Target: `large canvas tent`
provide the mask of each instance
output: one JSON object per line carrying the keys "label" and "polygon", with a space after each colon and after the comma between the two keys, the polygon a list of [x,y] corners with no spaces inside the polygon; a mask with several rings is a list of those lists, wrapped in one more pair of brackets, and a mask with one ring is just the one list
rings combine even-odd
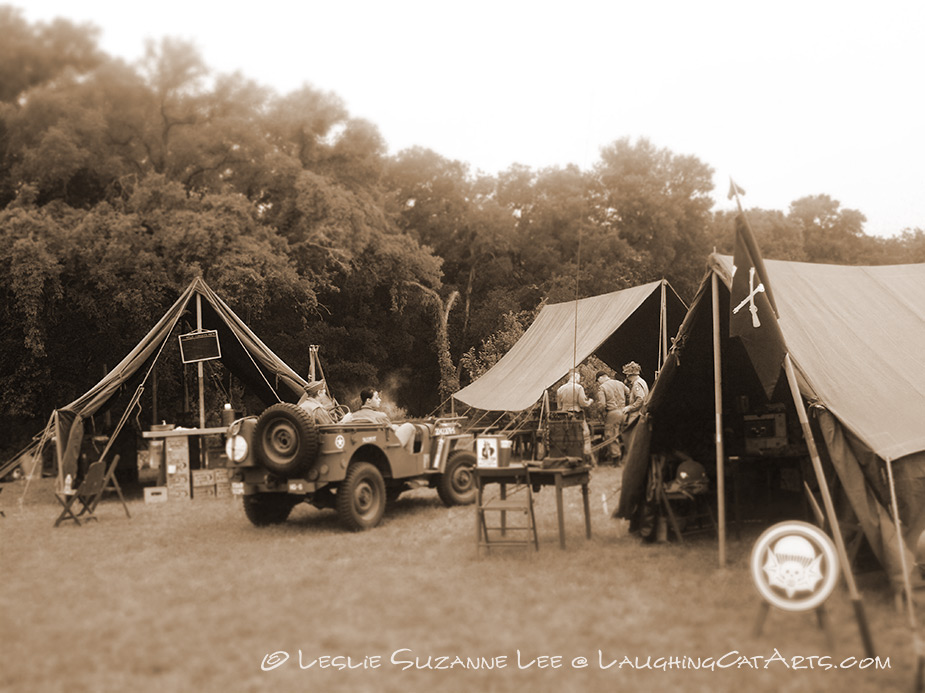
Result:
{"label": "large canvas tent", "polygon": [[[803,400],[808,403],[823,456],[833,467],[849,504],[874,552],[894,579],[901,575],[899,550],[889,513],[890,490],[887,483],[886,462],[892,462],[906,547],[913,544],[925,526],[925,352],[925,265],[853,267],[766,260],[766,268],[780,314],[779,326],[792,358]],[[711,255],[707,274],[681,326],[667,362],[650,393],[644,417],[629,452],[617,516],[630,517],[643,496],[650,452],[682,448],[714,451],[717,437],[714,401],[714,316],[718,321],[723,411],[721,434],[733,437],[741,401],[763,401],[764,394],[740,341],[728,337],[729,296],[732,274],[732,257]],[[784,402],[790,397],[783,376],[771,400]],[[713,311],[711,288],[717,286],[717,312]]]}
{"label": "large canvas tent", "polygon": [[659,366],[660,354],[667,352],[667,335],[673,333],[685,313],[685,305],[667,282],[662,280],[598,296],[544,306],[533,323],[513,347],[486,373],[453,396],[473,408],[489,411],[519,412],[533,406],[551,386],[571,368],[593,354],[618,371],[623,364],[632,360],[640,363],[644,375],[652,376]]}
{"label": "large canvas tent", "polygon": [[95,385],[80,397],[53,413],[44,437],[55,436],[59,474],[75,473],[86,420],[111,404],[116,396],[125,389],[135,390],[145,382],[164,346],[181,317],[189,309],[196,317],[197,328],[217,331],[221,354],[220,361],[252,392],[267,405],[280,401],[296,401],[308,383],[270,350],[214,292],[201,277],[196,277],[172,306],[126,357]]}

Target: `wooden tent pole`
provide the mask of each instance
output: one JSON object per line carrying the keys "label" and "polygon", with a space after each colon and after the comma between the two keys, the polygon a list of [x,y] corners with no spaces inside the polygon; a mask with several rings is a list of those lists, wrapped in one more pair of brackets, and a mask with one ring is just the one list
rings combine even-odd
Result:
{"label": "wooden tent pole", "polygon": [[866,656],[871,657],[875,656],[874,649],[865,613],[856,585],[829,489],[825,479],[821,461],[810,426],[789,352],[785,352],[783,363],[791,393],[820,490],[824,506],[851,599],[853,603],[856,617]]}
{"label": "wooden tent pole", "polygon": [[[200,428],[205,428],[205,415],[204,392],[204,364],[201,360],[197,362],[198,388],[199,410],[199,424]],[[197,331],[202,329],[202,315],[201,294],[197,292],[196,297],[197,321]]]}
{"label": "wooden tent pole", "polygon": [[891,502],[891,509],[894,521],[901,567],[903,574],[903,586],[905,593],[908,618],[913,641],[914,651],[916,658],[915,677],[913,691],[919,693],[925,684],[925,654],[920,637],[909,570],[906,559],[905,546],[902,536],[901,525],[898,509],[898,502],[891,458],[885,459],[888,476]]}
{"label": "wooden tent pole", "polygon": [[158,422],[158,388],[156,371],[152,371],[152,425],[157,424]]}
{"label": "wooden tent pole", "polygon": [[663,278],[660,285],[660,303],[659,326],[659,340],[658,347],[659,351],[656,370],[656,377],[661,370],[667,357],[667,307],[666,286],[667,282]]}
{"label": "wooden tent pole", "polygon": [[721,568],[726,566],[726,526],[724,456],[722,384],[722,375],[718,281],[716,273],[712,271],[711,275],[713,332],[714,392],[717,488],[717,510],[719,554],[719,564]]}

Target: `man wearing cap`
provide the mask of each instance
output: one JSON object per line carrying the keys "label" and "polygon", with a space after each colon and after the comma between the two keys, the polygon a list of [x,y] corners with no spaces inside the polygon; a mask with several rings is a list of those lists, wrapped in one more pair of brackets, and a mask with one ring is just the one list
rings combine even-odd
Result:
{"label": "man wearing cap", "polygon": [[608,442],[608,448],[612,464],[619,464],[621,457],[620,427],[624,419],[623,409],[627,404],[627,387],[620,381],[612,379],[606,371],[600,369],[595,376],[598,386],[596,397],[596,401],[603,411],[604,421],[604,437]]}
{"label": "man wearing cap", "polygon": [[324,381],[312,381],[305,387],[305,392],[299,400],[297,405],[311,414],[316,424],[327,424],[334,423],[333,419],[329,413],[325,408],[321,399],[324,393],[325,387]]}
{"label": "man wearing cap", "polygon": [[623,408],[626,424],[636,418],[648,394],[649,390],[647,383],[640,376],[641,368],[637,362],[630,362],[623,367],[622,371],[627,377],[629,391],[627,399],[627,405]]}

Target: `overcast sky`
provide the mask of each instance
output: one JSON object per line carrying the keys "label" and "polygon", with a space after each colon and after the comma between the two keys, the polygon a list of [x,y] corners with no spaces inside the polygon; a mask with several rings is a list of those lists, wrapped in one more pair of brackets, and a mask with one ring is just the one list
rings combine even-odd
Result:
{"label": "overcast sky", "polygon": [[605,1],[439,0],[347,0],[229,3],[169,0],[139,3],[92,0],[12,0],[33,21],[62,17],[99,26],[103,50],[133,62],[142,55],[145,38],[177,37],[193,40],[209,67],[222,72],[238,71],[285,94],[305,83],[340,96],[353,116],[366,118],[378,127],[393,153],[417,144],[493,175],[517,162],[536,168],[574,163],[587,170],[598,158],[600,148],[622,137],[647,137],[655,146],[698,158],[715,170],[717,209],[733,209],[725,194],[731,177],[746,191],[745,205],[786,211],[791,202],[806,195],[826,194],[867,216],[866,233],[891,236],[907,228],[925,228],[925,3],[921,0],[744,2],[740,0]]}

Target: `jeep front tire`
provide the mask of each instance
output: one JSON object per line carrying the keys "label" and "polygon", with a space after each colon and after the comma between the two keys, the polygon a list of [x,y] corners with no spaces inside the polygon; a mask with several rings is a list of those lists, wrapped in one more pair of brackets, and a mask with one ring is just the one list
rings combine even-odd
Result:
{"label": "jeep front tire", "polygon": [[474,470],[477,461],[474,453],[467,450],[457,450],[449,455],[444,471],[437,485],[438,494],[442,502],[447,506],[464,505],[474,503],[476,496]]}
{"label": "jeep front tire", "polygon": [[349,467],[345,478],[337,492],[337,512],[342,522],[351,530],[358,531],[369,529],[378,525],[382,518],[386,507],[386,491],[383,477],[376,467],[366,462],[353,462]]}

